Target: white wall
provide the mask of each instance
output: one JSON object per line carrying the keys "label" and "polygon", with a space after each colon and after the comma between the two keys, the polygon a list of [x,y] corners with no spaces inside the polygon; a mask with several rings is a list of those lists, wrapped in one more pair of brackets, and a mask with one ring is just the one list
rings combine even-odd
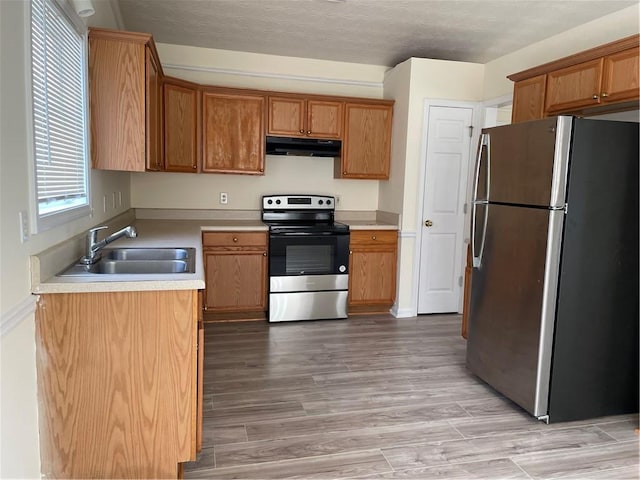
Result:
{"label": "white wall", "polygon": [[[132,173],[132,203],[137,208],[160,208],[242,210],[259,210],[261,206],[260,199],[262,195],[285,193],[301,193],[341,195],[341,203],[337,210],[352,210],[375,211],[378,203],[378,181],[368,180],[333,180],[333,158],[306,157],[266,156],[265,176],[212,174],[140,173]],[[219,205],[219,192],[228,192],[228,205]]]}
{"label": "white wall", "polygon": [[[31,159],[29,153],[29,136],[27,132],[27,99],[30,94],[27,90],[29,67],[28,26],[29,2],[21,0],[2,0],[0,4],[0,50],[1,54],[0,101],[1,108],[0,171],[0,314],[4,331],[8,324],[16,326],[1,336],[1,397],[0,477],[5,478],[35,478],[40,476],[35,354],[35,325],[30,292],[28,262],[29,256],[67,239],[130,207],[129,174],[116,172],[91,172],[92,199],[95,215],[31,237],[26,244],[20,243],[19,211],[29,212],[30,179],[28,166]],[[115,191],[123,192],[123,207],[102,212],[102,197]]]}
{"label": "white wall", "polygon": [[[378,181],[333,179],[333,159],[322,158],[269,156],[265,160],[265,176],[212,174],[138,173],[131,175],[132,205],[137,208],[173,208],[194,209],[209,208],[230,209],[260,209],[260,195],[279,193],[301,193],[306,192],[342,195],[341,210],[376,210],[378,205]],[[388,67],[238,52],[158,43],[157,47],[165,74],[206,85],[212,85],[267,90],[375,98],[382,98],[384,74]],[[219,191],[229,193],[229,202],[225,207],[218,203]]]}
{"label": "white wall", "polygon": [[396,66],[385,75],[384,86],[384,98],[395,100],[392,130],[390,177],[387,182],[380,182],[379,189],[379,203],[382,210],[402,214],[404,201],[405,168],[407,152],[410,147],[407,142],[409,134],[411,81],[411,58]]}
{"label": "white wall", "polygon": [[514,84],[505,76],[585,50],[629,36],[640,32],[640,2],[638,4],[600,18],[536,43],[504,56],[486,64],[483,99],[487,100],[512,93]]}
{"label": "white wall", "polygon": [[424,160],[422,156],[424,126],[424,100],[444,100],[476,102],[482,100],[484,66],[478,64],[416,58],[412,58],[396,67],[386,75],[384,94],[386,98],[397,98],[398,113],[404,118],[394,118],[394,137],[392,145],[392,170],[389,182],[380,182],[378,208],[402,214],[400,235],[397,298],[394,313],[400,316],[416,315],[416,270],[419,260],[419,251],[417,247],[418,230],[421,223],[417,217],[422,208],[421,186]]}

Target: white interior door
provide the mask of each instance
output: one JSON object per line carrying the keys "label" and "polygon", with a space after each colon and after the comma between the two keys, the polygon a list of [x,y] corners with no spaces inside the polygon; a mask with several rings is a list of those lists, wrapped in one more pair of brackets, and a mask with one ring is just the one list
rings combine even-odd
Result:
{"label": "white interior door", "polygon": [[470,137],[473,112],[473,108],[430,106],[428,116],[428,121],[425,184],[420,252],[418,310],[419,314],[454,312],[458,312],[462,291],[463,259],[464,246],[464,208],[470,151]]}

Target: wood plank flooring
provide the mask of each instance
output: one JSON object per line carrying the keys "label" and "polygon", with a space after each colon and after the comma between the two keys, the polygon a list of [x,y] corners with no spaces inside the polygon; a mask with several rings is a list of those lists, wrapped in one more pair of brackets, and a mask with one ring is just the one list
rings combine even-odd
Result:
{"label": "wood plank flooring", "polygon": [[205,326],[205,352],[203,449],[196,462],[185,464],[185,478],[238,479],[501,479],[639,479],[638,415],[625,415],[594,420],[546,425],[537,421],[468,372],[465,367],[465,341],[459,336],[460,316],[448,315],[396,319],[390,316],[355,317],[345,320],[269,324],[265,322],[211,323]]}

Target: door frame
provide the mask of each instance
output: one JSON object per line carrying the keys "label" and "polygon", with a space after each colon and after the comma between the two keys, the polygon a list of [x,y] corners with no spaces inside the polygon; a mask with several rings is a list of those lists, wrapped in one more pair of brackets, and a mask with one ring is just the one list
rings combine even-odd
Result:
{"label": "door frame", "polygon": [[[467,183],[465,199],[465,213],[463,238],[466,245],[470,242],[469,236],[470,196],[470,177],[473,171],[473,164],[475,160],[474,152],[477,145],[483,120],[484,110],[482,102],[477,102],[441,99],[432,99],[426,98],[423,104],[423,119],[420,162],[418,174],[418,186],[416,200],[421,201],[416,211],[416,238],[414,246],[414,262],[412,275],[413,279],[412,306],[414,315],[417,315],[418,308],[419,282],[422,253],[421,249],[422,241],[422,221],[424,214],[425,183],[428,142],[429,114],[431,107],[455,108],[468,108],[472,110],[472,120],[473,130],[470,143],[469,162],[467,169]],[[458,313],[462,313],[463,301],[463,295],[460,295],[458,306]],[[463,267],[466,263],[466,255],[462,255]]]}

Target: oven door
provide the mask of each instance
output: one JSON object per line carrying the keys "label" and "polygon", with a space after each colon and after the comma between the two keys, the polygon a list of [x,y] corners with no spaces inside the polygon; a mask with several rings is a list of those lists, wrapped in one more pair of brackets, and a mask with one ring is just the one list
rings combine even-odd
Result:
{"label": "oven door", "polygon": [[326,233],[299,233],[271,234],[269,246],[269,277],[288,276],[325,275],[343,275],[348,274],[349,255],[349,232],[328,232]]}

